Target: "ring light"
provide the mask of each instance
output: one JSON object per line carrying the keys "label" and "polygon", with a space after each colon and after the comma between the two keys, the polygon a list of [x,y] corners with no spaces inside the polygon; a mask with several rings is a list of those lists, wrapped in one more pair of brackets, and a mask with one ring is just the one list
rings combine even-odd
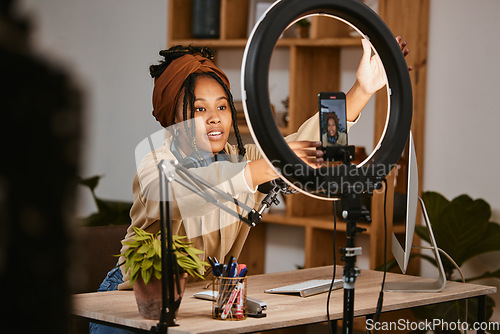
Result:
{"label": "ring light", "polygon": [[[274,3],[255,26],[245,48],[242,67],[242,98],[245,115],[252,136],[265,158],[278,172],[282,178],[300,191],[314,197],[336,197],[336,193],[329,190],[318,192],[318,186],[325,183],[339,186],[348,175],[351,182],[358,180],[362,182],[363,177],[382,178],[388,174],[403,152],[410,130],[412,115],[412,94],[411,83],[406,62],[399,46],[390,30],[377,14],[364,4],[357,0],[282,0]],[[310,167],[294,154],[285,141],[273,119],[269,95],[268,78],[271,58],[275,45],[283,31],[293,22],[307,15],[323,15],[336,17],[354,27],[368,38],[378,53],[384,65],[388,82],[390,108],[382,138],[368,159],[361,164],[350,168],[332,167],[316,169]],[[353,177],[353,168],[358,178]]]}

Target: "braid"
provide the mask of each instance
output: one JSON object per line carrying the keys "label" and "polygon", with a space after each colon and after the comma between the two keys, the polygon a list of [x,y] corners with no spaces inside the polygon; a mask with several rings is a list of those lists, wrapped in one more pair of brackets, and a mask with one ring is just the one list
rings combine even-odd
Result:
{"label": "braid", "polygon": [[196,129],[195,112],[195,108],[194,104],[195,100],[195,95],[194,91],[196,82],[196,78],[200,75],[196,73],[192,73],[188,78],[188,82],[189,80],[188,86],[189,104],[191,112],[190,113],[190,119],[192,120],[192,124],[191,129],[192,130],[191,135],[193,139],[193,145],[194,151],[200,160],[203,161],[203,157],[200,153],[198,149],[198,146],[196,142]]}
{"label": "braid", "polygon": [[151,77],[155,78],[159,77],[170,64],[174,60],[178,58],[187,54],[195,55],[197,54],[202,56],[213,61],[214,57],[214,52],[210,48],[206,47],[199,47],[190,45],[188,46],[177,45],[166,50],[163,50],[159,52],[160,57],[161,56],[165,58],[156,65],[151,65],[149,68]]}
{"label": "braid", "polygon": [[[188,119],[187,116],[188,95],[188,93],[189,89],[188,89],[190,81],[189,78],[191,77],[188,77],[184,83],[183,88],[184,92],[183,101],[183,120],[185,121]],[[186,131],[187,129],[187,123],[185,123]]]}
{"label": "braid", "polygon": [[[201,155],[199,153],[198,147],[196,143],[196,130],[194,118],[195,111],[194,108],[194,103],[195,97],[194,90],[196,78],[198,76],[196,73],[192,73],[185,81],[183,87],[184,91],[183,104],[183,115],[184,125],[186,133],[191,132],[192,144],[194,151],[202,161]],[[194,121],[190,122],[191,126],[186,122],[188,119],[187,111],[188,104],[190,107],[190,114],[189,119]]]}
{"label": "braid", "polygon": [[225,83],[214,73],[209,73],[209,75],[213,78],[222,86],[226,93],[228,97],[230,107],[232,114],[232,118],[233,128],[237,142],[239,154],[239,159],[241,162],[241,159],[245,156],[246,152],[246,148],[244,146],[237,124],[237,119],[236,108],[235,108],[232,95],[229,89]]}

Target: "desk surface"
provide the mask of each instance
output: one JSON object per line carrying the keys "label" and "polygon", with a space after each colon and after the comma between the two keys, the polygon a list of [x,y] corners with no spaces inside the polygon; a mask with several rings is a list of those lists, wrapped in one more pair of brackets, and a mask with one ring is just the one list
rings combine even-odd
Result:
{"label": "desk surface", "polygon": [[[222,331],[236,333],[257,331],[315,323],[326,321],[326,293],[303,298],[297,296],[269,294],[263,293],[266,289],[300,282],[311,279],[329,279],[332,274],[332,266],[286,272],[251,276],[248,277],[248,296],[267,302],[267,318],[251,318],[241,321],[225,321],[211,319],[211,302],[192,297],[193,293],[202,291],[207,282],[188,283],[177,318],[178,326],[169,328],[169,333],[212,333]],[[80,294],[73,296],[73,314],[78,316],[146,330],[156,325],[157,321],[143,319],[138,312],[133,291],[111,291],[104,292]],[[448,282],[445,289],[438,293],[407,293],[385,292],[384,297],[383,312],[403,309],[484,295],[496,292],[496,288],[472,284]],[[374,314],[382,278],[382,272],[363,270],[361,275],[357,280],[355,288],[355,316]],[[330,306],[330,319],[341,319],[343,315],[343,289],[332,291]],[[388,273],[385,281],[421,281],[423,278]],[[337,276],[342,273],[342,268],[337,266]]]}

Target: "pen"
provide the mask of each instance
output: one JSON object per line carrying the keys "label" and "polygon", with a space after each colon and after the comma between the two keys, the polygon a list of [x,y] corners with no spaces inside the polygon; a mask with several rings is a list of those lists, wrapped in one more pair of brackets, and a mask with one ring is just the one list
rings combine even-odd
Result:
{"label": "pen", "polygon": [[237,267],[239,265],[235,262],[234,261],[231,265],[228,277],[237,277]]}
{"label": "pen", "polygon": [[229,277],[234,259],[233,255],[232,257],[231,255],[228,261],[228,264],[226,265],[224,274],[226,274],[223,276]]}
{"label": "pen", "polygon": [[220,276],[221,274],[219,270],[219,269],[214,262],[211,257],[207,257],[212,269],[212,272],[214,276]]}
{"label": "pen", "polygon": [[[222,311],[224,302],[227,298],[230,293],[231,289],[231,285],[228,279],[221,278],[221,282],[219,296],[217,304],[218,304],[220,310]],[[233,256],[230,256],[228,260],[227,265],[223,266],[222,271],[222,277],[231,277],[231,269],[233,264],[234,258]]]}

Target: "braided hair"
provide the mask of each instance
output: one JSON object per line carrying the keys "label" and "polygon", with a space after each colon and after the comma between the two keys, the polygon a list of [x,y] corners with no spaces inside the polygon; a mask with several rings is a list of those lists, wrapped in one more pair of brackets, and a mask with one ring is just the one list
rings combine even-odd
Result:
{"label": "braided hair", "polygon": [[[228,87],[217,74],[212,72],[208,73],[191,73],[184,82],[183,88],[185,92],[183,99],[183,119],[184,121],[188,120],[187,110],[189,105],[191,111],[189,118],[194,118],[194,104],[195,96],[194,91],[196,79],[201,76],[206,76],[214,79],[221,85],[227,95],[232,115],[232,124],[237,143],[240,161],[246,153],[246,151],[237,124],[237,120],[236,109],[234,105],[233,97]],[[160,56],[165,57],[156,65],[151,65],[149,69],[152,78],[158,78],[173,61],[178,58],[187,54],[194,55],[200,55],[210,60],[214,60],[214,53],[209,47],[185,46],[178,45],[159,52]]]}

